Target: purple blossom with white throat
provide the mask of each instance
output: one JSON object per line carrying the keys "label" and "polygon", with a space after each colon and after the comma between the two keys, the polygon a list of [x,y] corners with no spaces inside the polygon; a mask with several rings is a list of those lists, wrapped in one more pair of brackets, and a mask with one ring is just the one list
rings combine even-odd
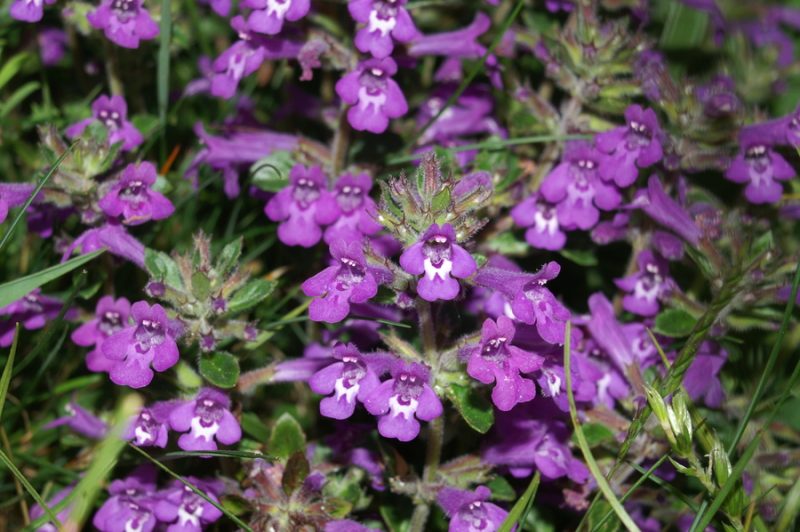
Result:
{"label": "purple blossom with white throat", "polygon": [[511,217],[517,225],[528,228],[525,233],[525,239],[532,247],[554,251],[562,249],[566,243],[567,236],[562,229],[562,225],[556,207],[542,200],[539,194],[534,194],[525,199],[511,209]]}
{"label": "purple blossom with white throat", "polygon": [[7,347],[12,344],[15,331],[15,323],[19,322],[24,330],[34,330],[43,328],[47,323],[58,315],[63,305],[59,299],[49,296],[44,296],[38,288],[16,301],[0,308],[0,317],[6,317],[0,324],[0,347]]}
{"label": "purple blossom with white throat", "polygon": [[127,440],[131,441],[139,447],[154,446],[162,448],[166,447],[168,438],[169,420],[169,415],[176,406],[176,402],[172,401],[155,402],[152,406],[142,408],[140,412],[131,419],[122,437]]}
{"label": "purple blossom with white throat", "polygon": [[365,173],[357,174],[346,173],[341,176],[334,185],[333,195],[336,201],[340,214],[334,223],[327,228],[324,234],[324,241],[331,245],[336,239],[349,240],[358,240],[362,236],[373,235],[382,229],[382,225],[377,222],[373,217],[376,207],[374,200],[369,195],[373,182],[369,175]]}
{"label": "purple blossom with white throat", "polygon": [[618,207],[623,199],[614,186],[605,184],[598,175],[602,155],[587,142],[574,141],[567,144],[562,161],[544,179],[539,192],[548,201],[556,205],[558,224],[568,227],[576,227],[580,229],[587,230],[595,226],[599,219],[599,209],[609,211]]}
{"label": "purple blossom with white throat", "polygon": [[247,22],[249,28],[256,32],[269,35],[275,35],[281,32],[285,21],[298,21],[306,15],[310,8],[310,0],[242,0],[240,7],[251,9]]}
{"label": "purple blossom with white throat", "polygon": [[353,19],[365,26],[358,30],[354,42],[359,51],[372,54],[376,58],[384,58],[390,56],[394,48],[394,42],[407,43],[414,39],[418,32],[409,13],[405,7],[407,0],[351,0],[347,6]]}
{"label": "purple blossom with white throat", "polygon": [[432,224],[419,240],[404,251],[399,260],[403,270],[412,275],[421,275],[417,284],[417,294],[426,301],[451,300],[457,297],[460,289],[458,279],[464,279],[475,273],[477,266],[471,255],[462,247],[458,244],[455,231],[450,224]]}
{"label": "purple blossom with white throat", "polygon": [[134,237],[121,225],[113,223],[108,223],[98,227],[87,230],[76,238],[66,249],[62,255],[62,262],[66,261],[76,250],[84,254],[104,248],[108,249],[110,253],[129,261],[144,269],[144,245]]}
{"label": "purple blossom with white throat", "polygon": [[338,219],[339,211],[335,200],[327,188],[326,179],[319,165],[308,168],[298,163],[290,170],[289,185],[272,197],[265,207],[265,213],[270,220],[280,222],[278,229],[278,238],[285,244],[291,246],[311,247],[320,241],[322,234],[321,225],[327,225]]}
{"label": "purple blossom with white throat", "polygon": [[150,306],[146,301],[138,301],[131,306],[132,324],[113,334],[103,342],[101,349],[106,358],[115,362],[108,373],[115,384],[139,388],[149,385],[154,376],[153,369],[159,372],[163,372],[175,365],[180,357],[176,341],[176,325],[169,320],[163,307],[157,304]]}
{"label": "purple blossom with white throat", "polygon": [[348,112],[348,121],[353,128],[359,131],[367,131],[378,134],[384,132],[388,127],[390,119],[397,118],[406,114],[408,110],[408,105],[402,91],[398,85],[392,78],[397,71],[397,65],[393,59],[388,57],[381,59],[371,59],[361,62],[357,69],[344,75],[336,84],[336,92],[343,101],[351,106]]}
{"label": "purple blossom with white throat", "polygon": [[643,250],[637,258],[638,272],[624,278],[615,280],[615,284],[621,289],[628,292],[623,298],[623,307],[630,312],[642,316],[648,317],[656,315],[660,307],[660,300],[668,296],[674,286],[674,282],[669,276],[668,266],[666,261],[649,250]]}
{"label": "purple blossom with white throat", "polygon": [[[473,491],[462,490],[449,487],[442,488],[437,495],[437,501],[450,519],[448,532],[494,532],[498,530],[508,515],[507,511],[492,503],[488,502],[491,496],[491,490],[485,486],[479,486]],[[516,525],[510,530],[517,530]]]}
{"label": "purple blossom with white throat", "polygon": [[346,318],[350,312],[350,303],[364,303],[376,295],[378,290],[378,281],[373,271],[368,265],[362,249],[362,240],[337,240],[330,247],[333,264],[304,282],[301,287],[306,296],[315,297],[309,308],[309,315],[312,320],[336,323]]}
{"label": "purple blossom with white throat", "polygon": [[65,132],[69,138],[79,137],[90,124],[98,122],[106,127],[108,131],[108,144],[113,145],[121,141],[123,151],[131,151],[143,143],[143,136],[127,118],[127,105],[124,99],[117,95],[109,97],[101,94],[92,104],[92,116],[68,127]]}
{"label": "purple blossom with white throat", "polygon": [[[166,527],[166,532],[201,532],[209,525],[217,521],[223,514],[219,509],[198,495],[190,488],[178,480],[173,480],[168,487],[159,491],[159,499],[154,508],[155,514],[159,521],[170,525]],[[224,488],[222,481],[211,479],[200,479],[187,475],[186,480],[215,502],[219,502],[218,498]]]}
{"label": "purple blossom with white throat", "polygon": [[226,394],[213,388],[202,388],[195,399],[187,401],[173,409],[169,416],[170,425],[174,431],[186,433],[180,436],[178,444],[181,449],[188,451],[212,451],[218,449],[217,442],[228,446],[237,443],[241,438],[241,429],[239,423],[230,411],[231,402]]}
{"label": "purple blossom with white throat", "polygon": [[492,393],[492,401],[498,409],[505,411],[512,409],[516,404],[532,400],[535,395],[535,386],[533,381],[522,377],[519,373],[531,373],[541,368],[543,360],[541,356],[526,351],[512,344],[516,329],[512,321],[505,316],[499,316],[496,322],[490,319],[485,320],[482,326],[480,342],[466,349],[464,354],[468,357],[467,372],[470,376],[485,384],[496,383]]}
{"label": "purple blossom with white throat", "polygon": [[101,4],[93,11],[87,14],[86,18],[93,27],[104,31],[107,38],[114,43],[122,47],[133,49],[138,48],[141,40],[150,40],[159,35],[159,28],[145,7],[143,0],[102,0]]}
{"label": "purple blossom with white throat", "polygon": [[95,514],[91,524],[102,532],[152,532],[158,522],[153,512],[157,501],[156,492],[156,472],[154,468],[147,466],[141,466],[125,479],[115,480],[108,486],[109,497]]}
{"label": "purple blossom with white throat", "polygon": [[736,183],[747,184],[744,193],[749,203],[758,204],[777,203],[781,198],[784,189],[779,182],[791,180],[796,174],[791,165],[779,154],[773,149],[772,134],[766,125],[758,125],[741,129],[740,135],[740,150],[724,174],[726,178]]}
{"label": "purple blossom with white throat", "polygon": [[21,21],[34,23],[42,20],[44,12],[44,5],[50,5],[54,4],[56,0],[14,0],[9,9],[10,16],[15,19]]}
{"label": "purple blossom with white throat", "polygon": [[416,363],[406,363],[397,361],[391,371],[391,378],[381,384],[367,396],[364,403],[367,410],[372,414],[379,417],[378,430],[383,437],[397,439],[401,441],[412,441],[420,432],[420,423],[416,420],[431,421],[443,414],[443,405],[431,387],[429,370],[423,365]]}
{"label": "purple blossom with white throat", "polygon": [[662,134],[655,112],[651,109],[644,109],[638,105],[630,105],[625,112],[625,125],[597,135],[596,140],[596,146],[602,153],[606,154],[599,169],[600,176],[606,181],[614,181],[618,187],[624,188],[630,186],[637,178],[639,168],[646,168],[660,161],[664,157],[660,138]]}
{"label": "purple blossom with white throat", "polygon": [[333,348],[333,356],[337,361],[315,373],[309,380],[309,386],[313,392],[324,395],[333,394],[321,400],[320,405],[320,413],[324,416],[336,419],[346,419],[353,415],[357,401],[364,402],[368,395],[380,385],[379,377],[375,370],[371,367],[369,358],[361,354],[354,344],[339,344]]}
{"label": "purple blossom with white throat", "polygon": [[74,343],[81,346],[94,348],[87,354],[86,363],[88,368],[94,372],[108,372],[115,362],[103,356],[101,347],[103,342],[113,334],[123,329],[128,323],[130,311],[130,302],[125,298],[120,298],[116,300],[111,296],[104,296],[98,301],[95,312],[95,316],[72,332],[71,338]]}
{"label": "purple blossom with white throat", "polygon": [[99,206],[108,217],[119,218],[125,225],[138,225],[151,220],[160,220],[170,217],[174,211],[174,205],[162,194],[152,189],[157,179],[156,167],[151,162],[145,161],[137,164],[133,163],[126,166],[117,182],[113,184],[111,188],[98,202]]}

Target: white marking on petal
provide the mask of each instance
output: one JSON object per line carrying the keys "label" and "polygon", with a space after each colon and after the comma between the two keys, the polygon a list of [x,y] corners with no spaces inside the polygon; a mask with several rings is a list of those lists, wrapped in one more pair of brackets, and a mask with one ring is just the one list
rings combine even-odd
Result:
{"label": "white marking on petal", "polygon": [[366,87],[360,87],[358,94],[359,101],[358,105],[362,110],[367,111],[370,106],[374,107],[373,113],[377,114],[385,103],[387,98],[385,92],[380,92],[374,95],[370,95]]}
{"label": "white marking on petal", "polygon": [[378,30],[383,38],[390,33],[395,28],[397,21],[395,16],[385,19],[379,17],[377,10],[372,10],[369,17],[368,30],[371,33]]}
{"label": "white marking on petal", "polygon": [[402,404],[398,402],[396,394],[390,397],[389,402],[390,412],[393,417],[400,415],[406,419],[410,419],[415,413],[418,407],[419,402],[415,399],[409,399],[409,404]]}
{"label": "white marking on petal", "polygon": [[437,267],[433,264],[429,258],[425,258],[424,265],[425,274],[432,282],[437,276],[443,280],[446,280],[449,276],[452,269],[452,261],[447,259],[442,260],[441,264]]}
{"label": "white marking on petal", "polygon": [[191,421],[191,434],[196,438],[203,438],[207,441],[210,441],[215,436],[219,429],[219,423],[214,423],[207,427],[202,425],[199,417],[193,417]]}
{"label": "white marking on petal", "polygon": [[137,445],[143,445],[145,442],[155,440],[154,436],[140,427],[141,426],[136,426],[135,430],[135,434],[136,440]]}
{"label": "white marking on petal", "polygon": [[182,504],[178,510],[178,522],[180,526],[186,526],[189,522],[195,527],[200,528],[200,517],[202,516],[204,509],[202,505],[198,505],[195,509],[193,513],[188,513]]}
{"label": "white marking on petal", "polygon": [[356,382],[351,386],[349,388],[344,385],[344,377],[338,378],[335,383],[335,395],[337,400],[340,400],[344,395],[347,403],[353,403],[356,396],[360,387],[360,383]]}
{"label": "white marking on petal", "polygon": [[291,6],[291,0],[282,2],[278,0],[267,0],[266,11],[267,16],[274,16],[281,20],[283,20],[287,11]]}

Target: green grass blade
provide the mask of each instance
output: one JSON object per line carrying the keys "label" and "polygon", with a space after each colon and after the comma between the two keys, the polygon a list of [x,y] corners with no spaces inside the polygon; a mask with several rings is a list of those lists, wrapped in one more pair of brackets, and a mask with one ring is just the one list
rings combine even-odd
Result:
{"label": "green grass blade", "polygon": [[55,172],[63,161],[71,152],[76,143],[73,143],[65,152],[60,155],[40,181],[23,206],[16,215],[0,241],[0,252],[5,247],[19,222],[30,205],[50,178]]}
{"label": "green grass blade", "polygon": [[248,459],[254,459],[275,460],[276,458],[270,455],[264,454],[259,452],[249,451],[219,450],[213,451],[181,451],[169,452],[164,455],[164,458],[202,457],[209,456],[226,457]]}
{"label": "green grass blade", "polygon": [[9,356],[7,360],[1,377],[0,378],[0,421],[2,418],[2,413],[12,374],[13,366],[18,344],[18,341],[20,329],[20,324],[18,321],[15,325],[15,331]]}
{"label": "green grass blade", "polygon": [[0,107],[0,119],[4,118],[9,113],[26,98],[41,88],[40,82],[31,81],[20,87],[9,97],[6,100]]}
{"label": "green grass blade", "polygon": [[571,421],[573,425],[577,441],[588,467],[601,491],[622,523],[628,531],[640,532],[639,528],[633,521],[615,495],[594,458],[578,419],[574,395],[572,388],[570,339],[571,333],[571,322],[567,322],[564,344],[564,369]]}
{"label": "green grass blade", "polygon": [[690,531],[705,530],[727,498],[736,486],[749,462],[758,446],[760,439],[761,433],[760,431],[748,445],[740,460],[735,465],[728,479],[716,494],[707,511],[696,515],[701,519],[696,518]]}
{"label": "green grass blade", "polygon": [[89,262],[104,252],[106,250],[102,249],[87,254],[76,257],[68,261],[45,269],[35,273],[0,285],[0,307],[5,306],[23,297],[39,287],[64,275]]}
{"label": "green grass blade", "polygon": [[[170,47],[172,23],[171,12],[171,0],[162,0],[161,4],[159,46],[157,62],[157,91],[158,113],[162,146],[165,148],[167,112],[169,100],[170,70]],[[167,154],[162,153],[162,158]]]}
{"label": "green grass blade", "polygon": [[106,479],[110,474],[127,442],[121,438],[123,432],[131,417],[141,410],[143,403],[141,396],[137,394],[129,394],[122,399],[115,413],[113,427],[99,445],[95,457],[82,480],[78,483],[71,493],[74,503],[67,525],[69,530],[82,530],[97,497]]}
{"label": "green grass blade", "polygon": [[791,319],[794,306],[800,284],[800,262],[798,262],[792,283],[790,296],[785,307],[783,318],[775,341],[766,364],[763,370],[755,391],[751,398],[746,411],[738,426],[734,437],[729,444],[726,451],[729,456],[734,451],[740,440],[753,414],[757,404],[764,392],[767,379],[772,375],[772,371],[777,360],[784,337]]}
{"label": "green grass blade", "polygon": [[498,532],[510,532],[514,526],[523,523],[528,512],[533,503],[540,481],[540,472],[537,471],[523,495],[514,505],[498,530]]}
{"label": "green grass blade", "polygon": [[27,479],[4,452],[0,449],[0,460],[9,470],[36,502],[44,511],[43,518],[47,521],[54,523],[59,530],[62,526],[54,512],[46,503]]}
{"label": "green grass blade", "polygon": [[[218,509],[238,526],[247,531],[254,532],[250,527],[227,509],[209,497],[205,493],[173,471],[156,459],[140,448],[132,444],[129,444],[130,447],[146,458],[159,468],[183,484],[204,500]],[[197,453],[200,454],[209,454],[207,453]]]}

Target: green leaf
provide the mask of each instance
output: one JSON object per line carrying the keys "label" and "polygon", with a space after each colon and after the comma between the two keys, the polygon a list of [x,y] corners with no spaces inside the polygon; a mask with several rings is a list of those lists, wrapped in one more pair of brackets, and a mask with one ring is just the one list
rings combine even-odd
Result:
{"label": "green leaf", "polygon": [[449,188],[445,188],[435,195],[432,200],[431,206],[434,213],[445,211],[451,202],[451,196]]}
{"label": "green leaf", "polygon": [[282,487],[286,495],[290,496],[299,488],[310,473],[310,466],[303,452],[299,450],[290,456],[286,464],[282,478]]}
{"label": "green leaf", "polygon": [[478,432],[484,434],[491,428],[494,423],[494,415],[492,406],[490,402],[474,388],[451,383],[447,390],[447,395],[469,426]]}
{"label": "green leaf", "polygon": [[9,386],[11,378],[14,361],[17,349],[20,328],[20,324],[18,321],[15,325],[15,329],[11,349],[2,374],[0,378],[0,419],[2,419],[2,413]]}
{"label": "green leaf", "polygon": [[671,308],[663,311],[655,318],[654,331],[659,334],[673,338],[679,338],[689,336],[696,323],[696,319],[689,313],[681,309]]}
{"label": "green leaf", "polygon": [[145,266],[148,272],[153,278],[166,284],[176,289],[183,289],[183,283],[179,268],[176,262],[168,254],[149,248],[145,248]]}
{"label": "green leaf", "polygon": [[233,355],[223,352],[215,352],[208,356],[202,356],[199,363],[199,370],[201,375],[213,385],[223,388],[231,388],[235,386],[238,381],[240,370],[238,361]]}
{"label": "green leaf", "polygon": [[88,254],[76,257],[68,261],[45,269],[38,272],[0,285],[0,308],[20,299],[34,290],[47,283],[67,274],[92,260],[102,254],[106,250],[102,249]]}
{"label": "green leaf", "polygon": [[25,84],[17,89],[12,95],[8,97],[0,107],[0,118],[3,118],[26,98],[35,92],[40,89],[40,83],[31,81]]}
{"label": "green leaf", "polygon": [[62,524],[53,510],[42,498],[36,490],[30,483],[24,475],[4,452],[0,449],[0,460],[37,503],[45,512],[45,517],[59,529],[62,529]]}
{"label": "green leaf", "polygon": [[271,433],[268,444],[268,448],[270,453],[280,458],[285,459],[297,452],[304,451],[306,444],[306,437],[300,425],[292,415],[284,412],[276,422]]}
{"label": "green leaf", "polygon": [[487,243],[489,249],[498,253],[508,256],[523,256],[527,255],[530,249],[529,244],[523,240],[518,239],[510,230],[499,234],[491,238]]}
{"label": "green leaf", "polygon": [[492,494],[491,498],[494,500],[505,501],[513,501],[517,497],[516,492],[509,482],[502,476],[498,476],[487,483],[487,487],[491,490]]}
{"label": "green leaf", "polygon": [[224,246],[217,259],[215,268],[220,275],[226,275],[234,269],[237,265],[242,252],[243,238],[239,237]]}
{"label": "green leaf", "polygon": [[176,367],[176,370],[178,382],[181,388],[187,390],[193,390],[199,388],[203,382],[201,377],[189,364],[184,361],[180,361]]}
{"label": "green leaf", "polygon": [[540,480],[540,472],[537,471],[523,495],[514,505],[499,529],[498,532],[509,532],[520,523],[523,522],[537,492]]}
{"label": "green leaf", "polygon": [[23,65],[30,61],[33,53],[25,51],[26,52],[21,52],[13,56],[3,64],[2,68],[0,68],[0,90],[17,74]]}
{"label": "green leaf", "polygon": [[589,250],[577,250],[563,249],[558,252],[563,257],[583,267],[592,267],[598,265],[597,257],[593,251]]}
{"label": "green leaf", "polygon": [[665,49],[693,49],[701,45],[706,36],[709,24],[709,17],[708,13],[691,8],[676,0],[672,0],[665,25],[660,40],[661,47]]}
{"label": "green leaf", "polygon": [[288,151],[280,150],[272,153],[268,156],[257,161],[251,166],[250,171],[253,184],[263,190],[270,192],[278,192],[289,184],[288,177],[291,169],[295,162],[292,153]]}
{"label": "green leaf", "polygon": [[211,287],[211,283],[207,276],[202,271],[195,271],[192,275],[191,282],[192,280],[192,289],[194,294],[198,300],[202,301],[207,299],[209,295]]}
{"label": "green leaf", "polygon": [[241,422],[242,429],[260,443],[266,443],[270,436],[270,432],[260,418],[255,413],[249,412],[242,413]]}
{"label": "green leaf", "polygon": [[[595,447],[601,444],[614,440],[615,436],[614,432],[606,426],[600,423],[587,423],[583,425],[584,434],[590,446],[591,447]],[[577,442],[573,433],[573,441]]]}
{"label": "green leaf", "polygon": [[275,281],[270,281],[263,279],[252,279],[233,294],[233,296],[228,303],[227,312],[233,314],[252,308],[270,295],[274,290],[277,284]]}

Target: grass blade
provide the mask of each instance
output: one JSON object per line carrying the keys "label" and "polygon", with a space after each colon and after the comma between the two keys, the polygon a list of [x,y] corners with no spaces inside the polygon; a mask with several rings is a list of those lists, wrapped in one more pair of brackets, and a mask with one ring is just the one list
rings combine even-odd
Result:
{"label": "grass blade", "polygon": [[0,308],[20,299],[37,288],[66,274],[94,259],[106,250],[102,249],[90,253],[73,258],[68,261],[45,269],[35,273],[0,285]]}
{"label": "grass blade", "polygon": [[[254,532],[250,527],[227,509],[209,497],[205,493],[173,471],[156,459],[140,448],[132,444],[129,444],[130,447],[146,458],[159,468],[183,484],[204,500],[215,507],[233,521],[236,525],[249,532]],[[197,453],[200,454],[210,454],[208,453]]]}
{"label": "grass blade", "polygon": [[0,459],[3,463],[42,509],[44,512],[43,518],[50,522],[54,523],[59,530],[62,526],[54,512],[46,503],[27,479],[4,452],[0,449]]}
{"label": "grass blade", "polygon": [[520,524],[520,529],[533,503],[540,481],[540,472],[537,471],[523,495],[514,505],[499,529],[498,532],[510,532],[514,526]]}
{"label": "grass blade", "polygon": [[30,196],[15,217],[0,241],[0,252],[5,247],[19,222],[30,205],[50,178],[55,172],[63,161],[71,152],[76,143],[69,146],[65,152],[60,155],[40,181]]}
{"label": "grass blade", "polygon": [[240,458],[245,459],[254,459],[275,460],[276,458],[270,455],[264,454],[259,452],[247,451],[219,450],[213,451],[181,451],[169,452],[164,455],[164,458],[200,457],[212,456]]}
{"label": "grass blade", "polygon": [[567,322],[564,345],[564,369],[569,406],[570,416],[574,429],[577,441],[588,467],[601,491],[622,523],[629,531],[640,532],[639,528],[633,521],[616,497],[594,458],[578,419],[574,396],[572,388],[570,339],[571,333],[571,322]]}
{"label": "grass blade", "polygon": [[0,378],[0,419],[2,419],[2,413],[12,374],[13,366],[18,344],[18,341],[20,329],[20,324],[18,321],[15,326],[15,331],[9,356],[7,360],[1,377]]}
{"label": "grass blade", "polygon": [[[166,152],[166,124],[169,99],[170,49],[172,23],[171,12],[171,0],[162,0],[161,7],[161,12],[159,44],[159,48],[157,62],[157,91],[158,113],[160,129],[163,151]],[[162,156],[166,156],[165,152]]]}

